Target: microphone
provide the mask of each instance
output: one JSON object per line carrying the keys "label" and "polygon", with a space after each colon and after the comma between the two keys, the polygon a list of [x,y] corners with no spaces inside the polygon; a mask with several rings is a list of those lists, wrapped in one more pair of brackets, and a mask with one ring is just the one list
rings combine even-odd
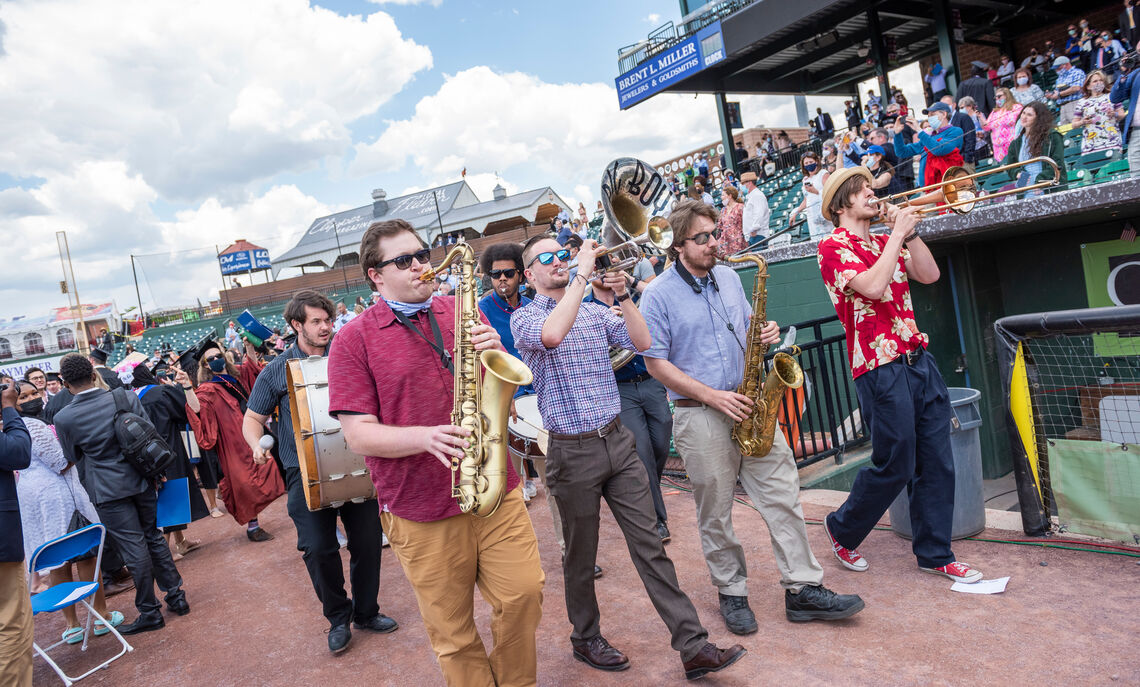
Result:
{"label": "microphone", "polygon": [[262,436],[259,441],[259,446],[264,450],[268,451],[274,447],[275,443],[273,436],[267,434]]}

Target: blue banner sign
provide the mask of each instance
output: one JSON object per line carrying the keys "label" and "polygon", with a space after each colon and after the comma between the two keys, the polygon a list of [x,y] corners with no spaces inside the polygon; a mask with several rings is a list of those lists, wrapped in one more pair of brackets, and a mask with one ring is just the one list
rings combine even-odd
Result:
{"label": "blue banner sign", "polygon": [[225,275],[267,269],[271,268],[271,263],[268,251],[263,249],[249,251],[242,251],[218,256],[222,275]]}
{"label": "blue banner sign", "polygon": [[626,109],[646,99],[672,85],[724,59],[725,53],[719,20],[703,28],[682,42],[640,64],[635,68],[619,76],[615,81],[618,92],[620,109]]}

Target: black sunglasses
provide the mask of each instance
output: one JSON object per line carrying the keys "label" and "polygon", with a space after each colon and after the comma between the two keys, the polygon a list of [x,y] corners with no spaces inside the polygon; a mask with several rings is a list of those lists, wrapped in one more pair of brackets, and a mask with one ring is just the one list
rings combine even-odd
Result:
{"label": "black sunglasses", "polygon": [[527,268],[536,261],[543,265],[550,265],[556,256],[561,262],[566,262],[570,256],[570,251],[564,248],[555,252],[542,252],[537,255],[528,263]]}
{"label": "black sunglasses", "polygon": [[711,238],[720,239],[721,233],[722,232],[718,229],[708,232],[701,232],[682,240],[682,243],[687,240],[691,240],[698,245],[706,245]]}
{"label": "black sunglasses", "polygon": [[403,270],[409,269],[412,263],[413,258],[421,264],[428,264],[430,261],[430,249],[424,249],[411,254],[401,255],[391,259],[385,260],[379,263],[376,268],[378,270],[389,264],[395,264],[398,269]]}
{"label": "black sunglasses", "polygon": [[215,355],[204,358],[204,363],[208,364],[212,361],[221,358],[225,357],[224,356],[223,354],[219,354]]}
{"label": "black sunglasses", "polygon": [[499,279],[500,277],[504,277],[507,279],[513,279],[518,272],[517,268],[509,268],[507,269],[490,270],[490,276],[494,279]]}

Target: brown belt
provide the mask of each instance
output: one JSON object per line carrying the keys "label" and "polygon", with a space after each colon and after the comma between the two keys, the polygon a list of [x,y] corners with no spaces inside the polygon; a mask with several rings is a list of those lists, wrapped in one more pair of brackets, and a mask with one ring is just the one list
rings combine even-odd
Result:
{"label": "brown belt", "polygon": [[695,408],[703,407],[706,405],[703,403],[695,400],[689,399],[678,399],[673,402],[676,407]]}
{"label": "brown belt", "polygon": [[575,434],[565,434],[553,432],[549,432],[549,438],[563,440],[577,440],[589,438],[603,438],[614,431],[621,426],[620,420],[620,416],[616,416],[610,422],[598,429],[583,433]]}

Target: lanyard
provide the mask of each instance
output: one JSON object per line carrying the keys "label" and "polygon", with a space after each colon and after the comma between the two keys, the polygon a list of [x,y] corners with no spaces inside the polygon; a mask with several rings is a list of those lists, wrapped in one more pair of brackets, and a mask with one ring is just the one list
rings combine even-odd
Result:
{"label": "lanyard", "polygon": [[394,315],[399,323],[406,327],[430,345],[440,356],[441,364],[454,376],[454,366],[451,352],[444,347],[443,340],[437,321],[430,307],[426,311],[435,341],[430,340],[412,323],[408,317],[399,311],[393,310]]}

